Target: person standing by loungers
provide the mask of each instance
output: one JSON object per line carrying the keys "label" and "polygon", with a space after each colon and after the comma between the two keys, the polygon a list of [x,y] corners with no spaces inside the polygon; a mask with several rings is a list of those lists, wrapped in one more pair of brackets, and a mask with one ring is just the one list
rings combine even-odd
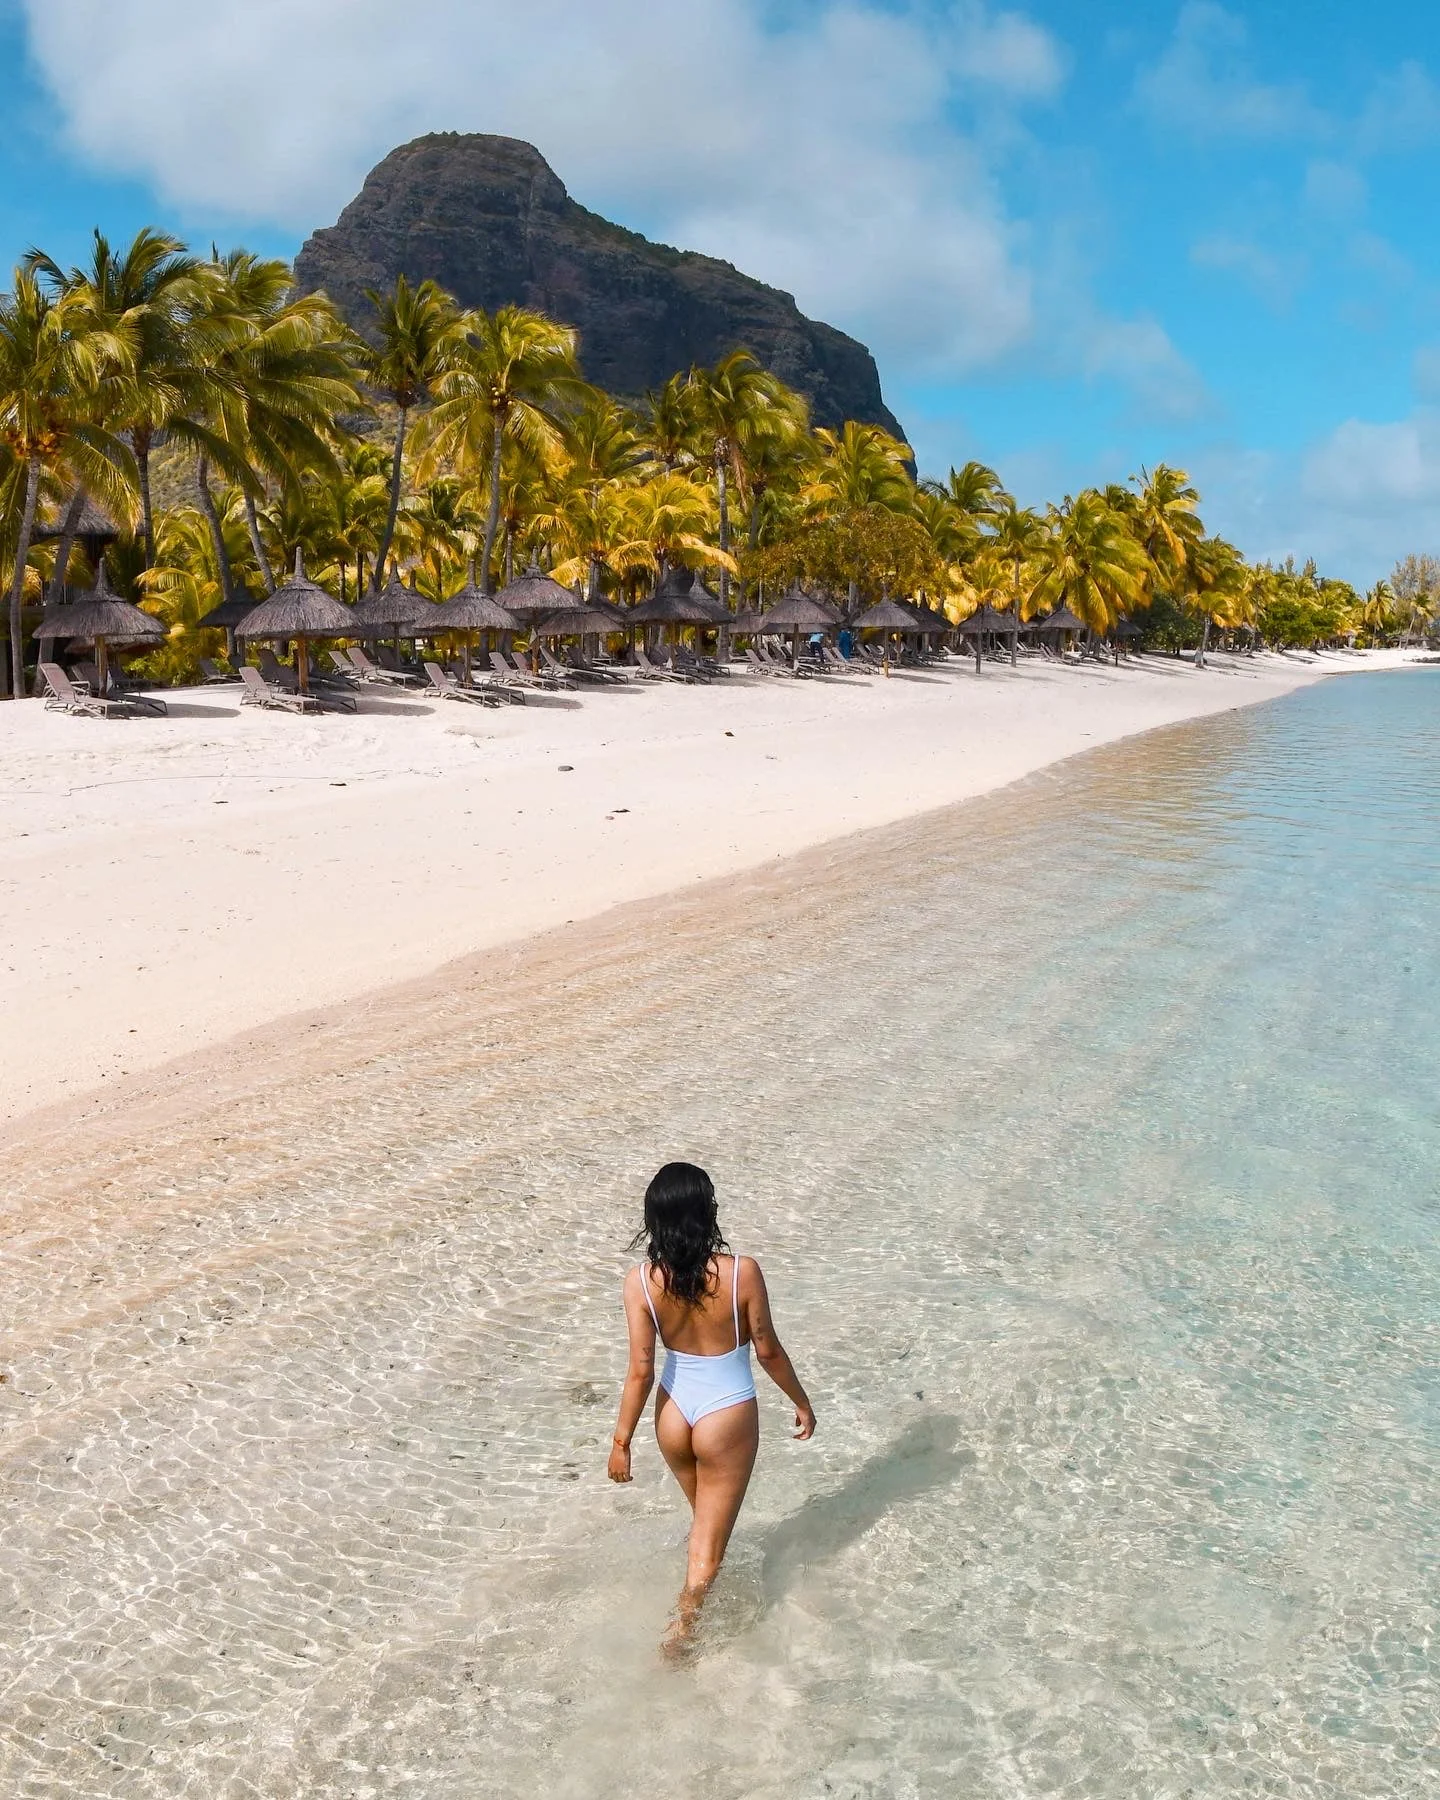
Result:
{"label": "person standing by loungers", "polygon": [[758,1407],[750,1357],[752,1343],[762,1368],[795,1406],[795,1439],[810,1439],[816,1423],[814,1410],[772,1323],[764,1278],[754,1258],[731,1254],[720,1230],[714,1185],[705,1171],[686,1162],[665,1164],[646,1189],[643,1226],[630,1247],[646,1246],[646,1259],[626,1276],[623,1293],[629,1340],[629,1362],[607,1468],[611,1481],[630,1481],[632,1437],[655,1381],[656,1340],[667,1349],[655,1411],[655,1432],[662,1454],[693,1509],[686,1577],[666,1649],[677,1651],[686,1645],[721,1562],[746,1493],[758,1447]]}

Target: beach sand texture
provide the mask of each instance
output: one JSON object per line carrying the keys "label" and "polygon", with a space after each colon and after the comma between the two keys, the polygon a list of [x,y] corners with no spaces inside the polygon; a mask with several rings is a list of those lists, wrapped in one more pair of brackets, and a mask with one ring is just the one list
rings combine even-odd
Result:
{"label": "beach sand texture", "polygon": [[[1422,1113],[1354,1108],[1353,1143],[1325,1136],[1335,1069],[1325,994],[1293,979],[1286,846],[1227,898],[1235,799],[1202,797],[1257,762],[1244,716],[1107,750],[1014,789],[463,959],[420,979],[195,1052],[91,1104],[30,1115],[0,1154],[4,1387],[0,1787],[19,1796],[104,1795],[106,1800],[375,1800],[392,1793],[621,1800],[642,1780],[728,1800],[819,1800],[828,1795],[1292,1791],[1418,1797],[1435,1771],[1420,1748],[1435,1689],[1421,1564],[1428,1453],[1417,1395],[1434,1282],[1401,1229],[1359,1235],[1313,1187],[1237,1196],[1229,1158],[1322,1143],[1389,1194],[1434,1136]],[[677,1149],[716,1168],[734,1244],[767,1257],[778,1317],[821,1411],[814,1445],[788,1445],[784,1403],[764,1392],[762,1470],[693,1670],[663,1676],[655,1649],[681,1564],[683,1513],[645,1433],[631,1490],[601,1475],[623,1354],[617,1291],[643,1180]],[[1248,1000],[1244,956],[1210,941],[1237,898],[1272,978]],[[1355,922],[1318,892],[1306,926],[1322,959]],[[1266,1086],[1318,1046],[1317,1086]],[[1186,1104],[1193,1085],[1226,1095],[1215,1118]],[[1318,766],[1314,740],[1289,739],[1293,767]]]}
{"label": "beach sand texture", "polygon": [[304,720],[239,708],[232,689],[174,693],[168,720],[77,721],[28,704],[0,708],[0,914],[0,1123],[61,1101],[90,1104],[137,1073],[296,1012],[355,1001],[377,988],[628,901],[758,865],[807,847],[986,792],[1066,756],[1134,733],[1271,697],[1334,672],[1404,660],[1398,652],[1314,657],[1216,655],[1207,671],[1164,657],[1078,668],[1031,660],[976,676],[965,658],[941,670],[801,683],[740,677],[704,688],[642,687],[552,696],[494,711],[367,691],[361,716]]}

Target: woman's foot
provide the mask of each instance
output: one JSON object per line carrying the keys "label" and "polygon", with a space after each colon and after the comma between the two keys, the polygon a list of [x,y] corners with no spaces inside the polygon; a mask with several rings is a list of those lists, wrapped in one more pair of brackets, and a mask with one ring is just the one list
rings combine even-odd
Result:
{"label": "woman's foot", "polygon": [[667,1630],[661,1645],[662,1656],[671,1663],[682,1662],[695,1652],[699,1616],[709,1588],[708,1583],[703,1586],[688,1586],[682,1590],[677,1603],[676,1613]]}

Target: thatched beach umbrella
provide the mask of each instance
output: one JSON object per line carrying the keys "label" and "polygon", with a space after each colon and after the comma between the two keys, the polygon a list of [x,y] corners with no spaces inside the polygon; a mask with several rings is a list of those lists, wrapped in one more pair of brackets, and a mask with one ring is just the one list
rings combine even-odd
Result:
{"label": "thatched beach umbrella", "polygon": [[114,594],[109,587],[102,555],[94,588],[85,598],[71,604],[53,607],[44,613],[34,634],[38,640],[85,639],[95,643],[99,697],[104,699],[108,690],[107,647],[111,644],[153,644],[164,641],[168,631],[161,620]]}
{"label": "thatched beach umbrella", "polygon": [[987,602],[983,604],[955,627],[962,636],[995,634],[1009,630],[1011,625],[1011,615],[1001,613]]}
{"label": "thatched beach umbrella", "polygon": [[851,630],[877,630],[884,633],[883,649],[885,674],[889,675],[891,635],[897,633],[915,635],[924,629],[922,623],[914,610],[886,598],[857,615],[849,622]]}
{"label": "thatched beach umbrella", "polygon": [[1082,631],[1086,628],[1084,621],[1080,618],[1066,605],[1062,603],[1060,607],[1045,617],[1032,621],[1032,628],[1043,635],[1055,631],[1070,633]]}
{"label": "thatched beach umbrella", "polygon": [[463,668],[466,682],[470,681],[472,639],[476,634],[494,632],[514,633],[520,629],[520,621],[477,585],[475,560],[471,559],[466,585],[439,605],[431,606],[415,621],[413,628],[417,636],[432,636],[453,633],[462,637]]}
{"label": "thatched beach umbrella", "polygon": [[798,666],[800,634],[832,631],[843,622],[841,613],[833,604],[796,586],[783,595],[766,613],[766,630],[789,631],[792,639],[792,664]]}
{"label": "thatched beach umbrella", "polygon": [[997,618],[1001,621],[1000,630],[1008,637],[1011,667],[1017,664],[1017,645],[1019,633],[1031,630],[1030,626],[1020,621],[1016,607],[1011,607],[997,614]]}
{"label": "thatched beach umbrella", "polygon": [[870,607],[850,621],[851,630],[880,630],[888,633],[899,632],[914,634],[922,629],[921,622],[914,611],[894,601],[886,599]]}
{"label": "thatched beach umbrella", "polygon": [[[672,571],[656,587],[652,594],[628,610],[626,622],[675,626],[702,626],[717,623],[714,609],[705,598],[693,596],[688,572]],[[672,579],[678,573],[684,580]]]}
{"label": "thatched beach umbrella", "polygon": [[235,640],[235,631],[240,622],[253,610],[256,603],[249,594],[219,602],[197,621],[198,628],[209,629],[224,629],[226,636],[226,658],[234,665],[238,663]]}
{"label": "thatched beach umbrella", "polygon": [[985,636],[1009,632],[1012,628],[1012,615],[1003,614],[987,602],[981,604],[973,613],[959,623],[957,628],[960,636],[972,638],[977,674],[983,671],[983,640]]}
{"label": "thatched beach umbrella", "polygon": [[718,626],[730,627],[733,616],[727,605],[705,583],[697,570],[691,578],[687,590],[690,601],[709,608],[712,622]]}
{"label": "thatched beach umbrella", "polygon": [[398,643],[399,636],[408,635],[408,626],[428,603],[401,581],[397,568],[393,564],[390,576],[383,589],[368,594],[350,610],[351,630],[348,635],[368,639],[394,638]]}
{"label": "thatched beach umbrella", "polygon": [[572,636],[607,635],[620,628],[610,610],[591,606],[578,611],[566,611],[535,623],[532,627],[533,636],[545,638],[559,638]]}
{"label": "thatched beach umbrella", "polygon": [[[82,495],[80,510],[75,523],[68,531],[69,539],[81,542],[91,567],[98,574],[106,549],[121,537],[120,527],[89,495]],[[66,519],[75,498],[73,494],[53,521],[37,525],[32,534],[34,542],[57,541],[62,545],[67,535]]]}
{"label": "thatched beach umbrella", "polygon": [[267,599],[254,607],[236,629],[236,636],[245,640],[295,641],[297,682],[301,695],[309,694],[308,648],[312,640],[357,636],[352,610],[304,576],[303,553],[297,549],[293,577]]}
{"label": "thatched beach umbrella", "polygon": [[920,622],[925,633],[943,634],[955,630],[955,623],[947,615],[924,602],[917,601],[909,603],[910,609]]}
{"label": "thatched beach umbrella", "polygon": [[519,620],[526,621],[550,617],[563,611],[579,611],[588,604],[577,593],[556,581],[533,561],[523,574],[507,584],[495,598],[502,607]]}

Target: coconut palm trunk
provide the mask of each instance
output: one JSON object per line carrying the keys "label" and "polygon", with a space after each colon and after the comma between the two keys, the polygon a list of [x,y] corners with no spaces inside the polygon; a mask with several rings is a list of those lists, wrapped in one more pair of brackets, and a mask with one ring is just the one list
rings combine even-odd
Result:
{"label": "coconut palm trunk", "polygon": [[208,476],[208,459],[202,455],[197,461],[196,480],[197,495],[209,528],[221,583],[223,599],[228,603],[236,598],[233,572]]}
{"label": "coconut palm trunk", "polygon": [[56,605],[63,603],[68,575],[68,569],[80,516],[84,506],[86,497],[83,489],[77,487],[67,509],[62,525],[62,534],[58,544],[55,564],[50,585],[50,602]]}
{"label": "coconut palm trunk", "polygon": [[41,466],[39,456],[32,454],[27,461],[25,496],[9,600],[10,660],[10,693],[12,698],[21,695],[24,689],[24,659],[21,620],[24,577],[30,549],[40,482]]}
{"label": "coconut palm trunk", "polygon": [[409,408],[400,405],[395,442],[392,455],[389,503],[385,530],[373,566],[374,591],[379,592],[381,573],[386,563],[396,527],[402,489],[404,444]]}
{"label": "coconut palm trunk", "polygon": [[155,563],[155,538],[153,501],[151,488],[149,458],[152,445],[152,432],[147,428],[137,428],[130,434],[130,444],[136,463],[142,514],[142,544],[144,569],[149,570]]}
{"label": "coconut palm trunk", "polygon": [[[716,451],[716,475],[719,529],[719,549],[728,556],[730,549],[730,530],[728,496],[728,445],[722,440]],[[719,575],[719,597],[728,610],[730,602],[730,579],[728,567],[722,562]]]}
{"label": "coconut palm trunk", "polygon": [[503,414],[497,412],[492,431],[492,445],[489,506],[481,563],[481,591],[487,595],[491,594],[491,561],[499,527],[501,500],[500,485],[505,423]]}
{"label": "coconut palm trunk", "polygon": [[1202,625],[1202,637],[1195,659],[1195,667],[1200,668],[1206,667],[1206,657],[1211,620],[1208,612],[1203,616]]}
{"label": "coconut palm trunk", "polygon": [[248,533],[252,550],[259,568],[267,596],[275,593],[276,585],[272,569],[260,534],[258,516],[253,497],[247,492],[245,496],[245,508]]}

